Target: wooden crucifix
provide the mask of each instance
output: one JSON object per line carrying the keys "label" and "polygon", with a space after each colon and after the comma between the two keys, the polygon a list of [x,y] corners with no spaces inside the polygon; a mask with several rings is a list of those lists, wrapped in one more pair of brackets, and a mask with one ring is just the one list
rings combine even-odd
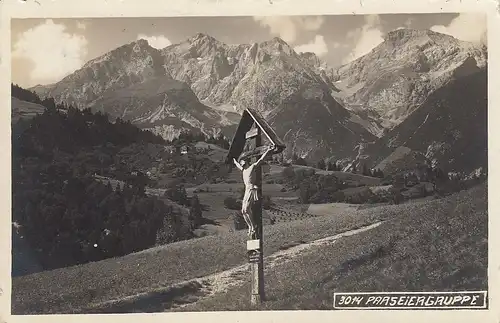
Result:
{"label": "wooden crucifix", "polygon": [[[282,152],[286,147],[262,116],[256,111],[252,109],[246,109],[243,113],[242,118],[232,142],[226,161],[227,162],[233,162],[242,173],[245,186],[245,193],[242,205],[242,214],[248,226],[249,239],[247,242],[247,249],[251,267],[252,282],[251,305],[257,305],[265,299],[264,286],[263,241],[262,200],[262,163],[268,156]],[[269,145],[263,147],[263,134],[269,143]],[[244,152],[245,146],[250,142],[250,150]]]}

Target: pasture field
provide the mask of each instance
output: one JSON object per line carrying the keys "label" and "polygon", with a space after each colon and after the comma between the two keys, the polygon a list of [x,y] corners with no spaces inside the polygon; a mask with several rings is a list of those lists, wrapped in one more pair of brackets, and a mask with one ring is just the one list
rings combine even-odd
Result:
{"label": "pasture field", "polygon": [[[269,300],[262,306],[268,309],[329,309],[333,291],[376,291],[481,289],[486,288],[487,258],[487,188],[484,184],[442,199],[375,207],[366,209],[347,208],[338,213],[264,226],[265,256],[269,257],[284,249],[299,245],[312,244],[317,240],[380,222],[375,228],[309,248],[307,253],[266,269],[266,287]],[[245,231],[223,233],[157,247],[122,257],[13,278],[13,314],[100,312],[119,309],[124,312],[148,311],[147,304],[155,304],[164,310],[243,310],[249,308],[249,274],[241,285],[228,286],[223,292],[204,296],[202,285],[192,280],[225,271],[246,264]],[[185,286],[176,289],[171,286]]]}

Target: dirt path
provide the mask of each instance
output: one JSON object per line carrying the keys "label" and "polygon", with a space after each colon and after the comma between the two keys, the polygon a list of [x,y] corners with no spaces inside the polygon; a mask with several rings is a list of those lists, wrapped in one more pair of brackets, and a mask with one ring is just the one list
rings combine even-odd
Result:
{"label": "dirt path", "polygon": [[[183,307],[194,304],[200,300],[210,297],[216,294],[225,292],[232,287],[239,286],[245,283],[249,280],[249,276],[250,264],[245,264],[225,271],[202,277],[193,279],[147,292],[97,304],[81,311],[83,313],[119,313],[142,312],[163,312]],[[375,228],[383,222],[378,222],[373,224],[328,237],[305,243],[301,241],[284,247],[279,251],[264,258],[265,270],[267,271],[277,266],[282,265],[307,252],[313,248],[333,244],[340,238],[354,235]]]}

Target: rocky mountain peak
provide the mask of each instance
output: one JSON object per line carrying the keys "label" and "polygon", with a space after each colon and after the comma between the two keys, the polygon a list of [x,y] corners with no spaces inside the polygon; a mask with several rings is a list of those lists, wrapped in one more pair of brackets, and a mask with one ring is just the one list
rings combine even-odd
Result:
{"label": "rocky mountain peak", "polygon": [[136,59],[142,59],[148,56],[154,56],[157,58],[161,55],[159,50],[156,49],[149,45],[148,41],[144,39],[140,39],[135,41],[134,41],[116,48],[98,57],[87,62],[82,68],[83,69],[88,68],[92,66],[97,64],[101,64],[107,61],[116,60],[128,61]]}
{"label": "rocky mountain peak", "polygon": [[163,65],[163,58],[160,51],[150,46],[147,41],[143,39],[139,40],[126,44],[114,49],[107,53],[89,61],[81,68],[72,74],[67,76],[60,81],[45,89],[38,88],[46,96],[54,97],[58,102],[63,101],[78,107],[85,107],[91,102],[107,91],[119,89],[154,78],[167,74]]}
{"label": "rocky mountain peak", "polygon": [[132,44],[137,48],[147,48],[151,47],[146,39],[142,39],[142,38],[136,41],[131,43]]}
{"label": "rocky mountain peak", "polygon": [[411,40],[415,40],[416,38],[429,37],[429,38],[434,37],[440,37],[440,38],[444,36],[444,38],[453,39],[453,37],[435,32],[431,30],[425,29],[424,30],[408,28],[401,28],[390,31],[385,35],[384,40],[389,41],[397,41],[403,43]]}
{"label": "rocky mountain peak", "polygon": [[215,48],[222,47],[226,47],[226,45],[213,37],[209,35],[202,33],[198,33],[193,36],[189,38],[188,38],[186,42],[190,44],[192,47],[203,48],[201,47],[207,48],[207,47],[212,49]]}
{"label": "rocky mountain peak", "polygon": [[195,35],[188,39],[188,41],[192,43],[197,42],[219,42],[215,38],[207,34],[203,33],[196,33]]}
{"label": "rocky mountain peak", "polygon": [[197,59],[208,58],[226,51],[228,46],[213,37],[203,33],[198,33],[193,36],[180,43],[171,45],[161,50],[163,56],[169,56],[182,56],[182,59]]}
{"label": "rocky mountain peak", "polygon": [[321,60],[315,53],[311,52],[302,52],[298,54],[299,58],[305,63],[309,65],[310,67],[316,69],[320,74],[323,70],[327,70],[329,69],[327,63]]}
{"label": "rocky mountain peak", "polygon": [[270,54],[276,54],[274,55],[281,53],[289,56],[293,56],[297,55],[293,49],[282,39],[278,37],[275,37],[270,40],[262,42],[259,45],[259,49],[267,52]]}

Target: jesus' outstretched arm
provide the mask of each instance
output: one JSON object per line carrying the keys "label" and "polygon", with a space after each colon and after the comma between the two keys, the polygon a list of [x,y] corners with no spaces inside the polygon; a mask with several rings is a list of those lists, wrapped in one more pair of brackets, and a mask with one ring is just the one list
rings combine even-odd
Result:
{"label": "jesus' outstretched arm", "polygon": [[235,158],[233,158],[233,162],[237,168],[241,171],[243,170],[243,167],[237,162]]}
{"label": "jesus' outstretched arm", "polygon": [[269,147],[256,163],[255,162],[253,166],[259,166],[264,160],[268,155],[274,148],[272,145],[271,147]]}

